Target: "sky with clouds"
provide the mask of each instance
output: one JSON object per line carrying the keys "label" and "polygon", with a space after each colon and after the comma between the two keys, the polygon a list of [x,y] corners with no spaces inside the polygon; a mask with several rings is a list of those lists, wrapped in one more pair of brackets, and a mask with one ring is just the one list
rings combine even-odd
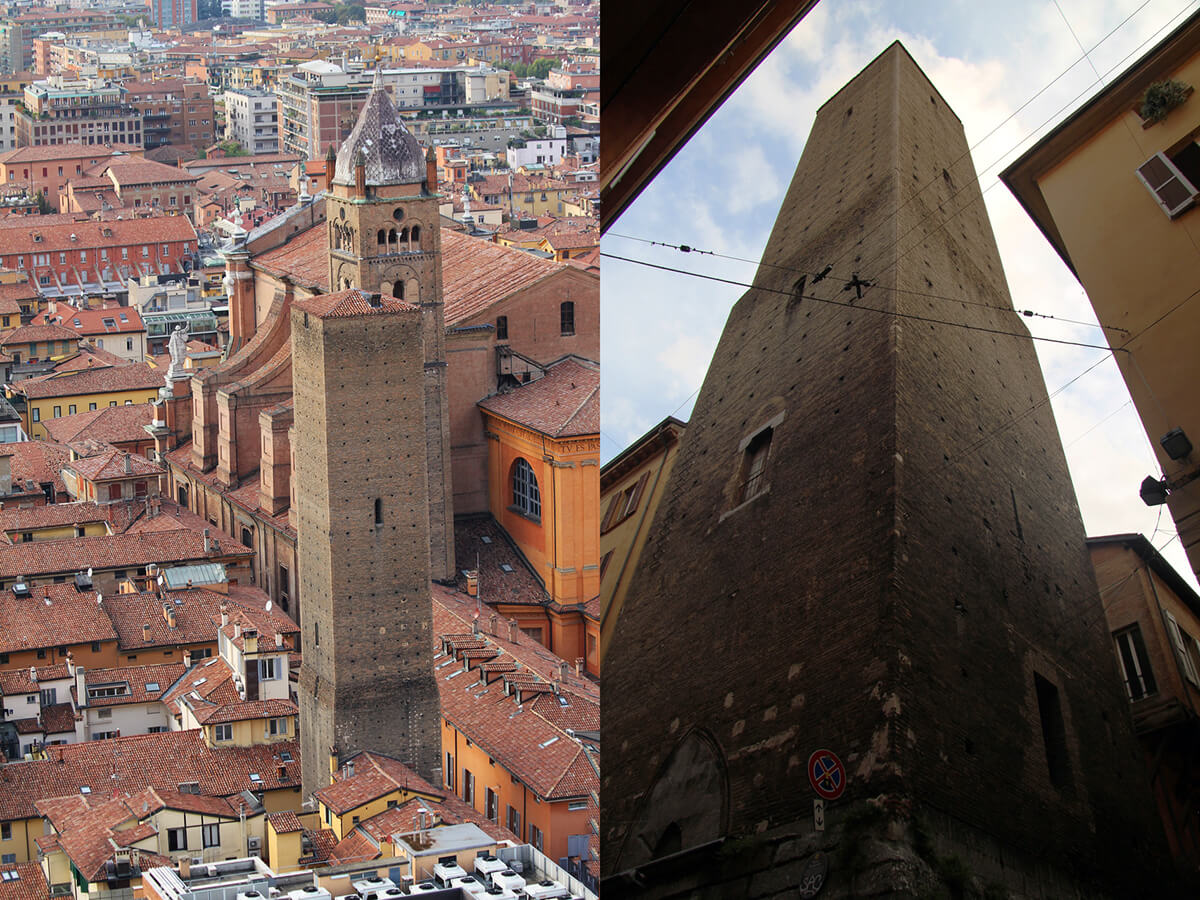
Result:
{"label": "sky with clouds", "polygon": [[[632,265],[613,256],[636,259],[744,283],[750,282],[818,107],[893,41],[901,40],[963,122],[1015,306],[1055,318],[1025,319],[1034,335],[1096,344],[1105,342],[1083,290],[997,176],[1001,170],[1198,8],[1195,0],[1017,0],[1004,4],[940,0],[898,3],[866,0],[821,0],[608,231],[602,242],[602,456],[606,461],[669,414],[686,421],[728,313],[744,287]],[[1146,508],[1137,493],[1145,475],[1162,475],[1116,366],[1106,351],[1037,342],[1037,350],[1088,534],[1143,532],[1182,575],[1195,584],[1166,508]],[[684,244],[723,255],[686,254],[649,243]]]}

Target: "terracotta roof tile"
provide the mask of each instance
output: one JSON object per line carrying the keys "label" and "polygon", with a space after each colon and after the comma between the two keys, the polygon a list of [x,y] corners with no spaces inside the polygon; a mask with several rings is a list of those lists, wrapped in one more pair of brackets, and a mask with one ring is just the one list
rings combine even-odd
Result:
{"label": "terracotta roof tile", "polygon": [[320,223],[296,235],[279,247],[256,256],[252,263],[253,267],[278,275],[286,275],[297,283],[317,288],[323,292],[329,289],[329,268],[325,224]]}
{"label": "terracotta roof tile", "polygon": [[133,363],[128,365],[83,369],[63,374],[55,373],[23,380],[14,385],[13,390],[31,399],[136,390],[155,390],[163,385],[163,374],[144,363]]}
{"label": "terracotta roof tile", "polygon": [[[164,602],[155,591],[109,595],[104,598],[104,603],[116,631],[121,652],[155,646],[173,646],[216,641],[222,605],[237,609],[239,604],[232,597],[203,588],[192,588],[179,591],[165,591],[166,601],[172,604],[175,615],[175,627],[171,628],[164,614]],[[241,612],[252,618],[259,627],[261,639],[272,640],[276,632],[293,635],[299,630],[295,623],[279,612],[240,608]],[[149,636],[145,635],[143,625],[150,625]],[[144,540],[149,540],[154,534],[139,535]]]}
{"label": "terracotta roof tile", "polygon": [[[197,238],[195,230],[185,215],[139,218],[73,221],[50,224],[26,222],[21,228],[8,229],[4,235],[3,254],[51,253],[66,250],[97,250],[136,244],[154,245],[158,243],[182,241],[194,242]],[[41,240],[35,240],[34,234],[40,234]]]}
{"label": "terracotta roof tile", "polygon": [[41,711],[43,729],[46,735],[73,733],[78,716],[75,709],[70,702],[61,703],[44,706]]}
{"label": "terracotta roof tile", "polygon": [[66,489],[59,473],[70,457],[67,448],[52,441],[27,441],[3,445],[2,452],[9,456],[14,487],[29,481],[36,486],[49,483],[53,483],[56,496],[65,494]]}
{"label": "terracotta roof tile", "polygon": [[319,318],[346,318],[389,313],[419,313],[419,307],[385,294],[380,295],[379,306],[372,306],[369,299],[372,295],[356,288],[322,295],[294,302],[294,307]]}
{"label": "terracotta roof tile", "polygon": [[[300,785],[300,749],[295,741],[248,747],[208,748],[200,728],[95,741],[51,747],[49,759],[14,762],[0,767],[0,822],[39,815],[33,805],[44,797],[80,796],[82,786],[98,794],[135,793],[149,787],[177,790],[180,783],[197,782],[201,795],[230,798],[244,790],[260,791]],[[283,762],[280,753],[289,752],[292,762]],[[277,769],[283,765],[286,777],[280,781]]]}
{"label": "terracotta roof tile", "polygon": [[[502,678],[486,685],[466,674],[450,680],[445,676],[461,669],[458,664],[435,669],[444,718],[545,800],[584,796],[599,789],[598,763],[588,756],[588,749],[557,723],[539,712],[538,707],[553,701],[566,711],[574,704],[584,707],[571,717],[582,724],[599,720],[599,690],[594,684],[569,672],[561,678],[559,695],[538,693],[532,700],[523,693],[519,704],[515,695],[506,697]],[[537,675],[542,676],[538,691],[561,673],[561,660],[521,633],[515,642],[502,635],[483,634],[485,639],[523,666],[509,678],[527,684]],[[434,590],[434,628],[438,662],[444,662],[442,642],[443,636],[469,633],[474,604],[438,584]],[[564,723],[566,712],[553,718]]]}
{"label": "terracotta roof tile", "polygon": [[36,667],[37,682],[33,681],[30,677],[30,670],[26,668],[11,670],[0,670],[0,695],[8,695],[34,692],[38,690],[38,682],[58,680],[70,677],[65,662],[46,666]]}
{"label": "terracotta roof tile", "polygon": [[113,448],[98,455],[77,459],[68,463],[67,467],[86,479],[93,482],[135,477],[154,477],[166,471],[163,466],[142,456]]}
{"label": "terracotta roof tile", "polygon": [[16,878],[0,881],[0,900],[43,900],[50,895],[48,882],[39,862],[21,862],[1,865],[0,871],[16,873]]}
{"label": "terracotta roof tile", "polygon": [[[61,646],[63,642],[78,643],[110,641],[116,639],[116,632],[110,619],[96,599],[95,591],[77,591],[74,584],[51,584],[35,586],[31,597],[17,599],[11,590],[0,591],[0,653]],[[0,571],[23,571],[19,569],[8,569],[0,556]],[[47,595],[51,603],[45,602]]]}
{"label": "terracotta roof tile", "polygon": [[569,357],[549,367],[542,378],[519,386],[506,393],[498,394],[478,402],[481,408],[552,437],[564,437],[599,434],[599,396],[600,374],[598,365],[573,357]]}
{"label": "terracotta roof tile", "polygon": [[82,336],[145,332],[145,326],[138,310],[132,307],[111,307],[91,309],[75,309],[64,304],[58,304],[56,312],[44,311],[33,318],[32,323],[36,325],[45,324],[57,324],[71,331],[77,336]]}
{"label": "terracotta roof tile", "polygon": [[163,697],[163,701],[175,716],[181,715],[180,704],[186,695],[195,695],[188,698],[194,708],[197,697],[215,706],[223,704],[240,702],[239,694],[233,682],[233,672],[221,657],[211,657],[192,666],[183,677],[174,684]]}
{"label": "terracotta roof tile", "polygon": [[268,815],[265,820],[270,824],[277,834],[286,834],[304,831],[304,827],[300,822],[295,813],[291,811],[283,811]]}
{"label": "terracotta roof tile", "polygon": [[292,701],[283,699],[271,699],[267,700],[240,701],[209,708],[194,709],[198,721],[205,725],[293,715],[297,714],[298,708]]}
{"label": "terracotta roof tile", "polygon": [[32,542],[0,547],[0,572],[23,574],[30,577],[79,572],[88,568],[101,569],[125,569],[142,567],[152,563],[163,565],[187,562],[210,561],[214,558],[249,557],[253,552],[239,545],[222,544],[219,553],[204,551],[202,535],[188,529],[176,529],[171,531],[123,534]]}
{"label": "terracotta roof tile", "polygon": [[563,265],[522,251],[475,238],[447,229],[442,229],[443,289],[446,327],[453,326],[483,311],[505,297],[555,274],[563,269]]}
{"label": "terracotta roof tile", "polygon": [[[102,685],[124,684],[128,692],[117,696],[88,697],[85,704],[89,707],[109,707],[148,702],[161,699],[163,695],[183,674],[185,670],[182,663],[166,663],[162,664],[91,669],[86,669],[84,673],[86,690],[90,691]],[[77,702],[82,702],[84,698],[77,698]]]}
{"label": "terracotta roof tile", "polygon": [[152,423],[153,409],[151,402],[111,407],[106,406],[96,409],[42,422],[50,438],[63,444],[86,438],[94,439],[117,445],[147,440],[148,436],[143,427]]}
{"label": "terracotta roof tile", "polygon": [[113,514],[113,505],[100,505],[88,502],[54,504],[24,508],[6,508],[0,511],[0,532],[11,533],[63,526],[102,523],[108,522]]}
{"label": "terracotta roof tile", "polygon": [[19,350],[19,345],[37,342],[71,340],[78,340],[79,336],[73,331],[57,324],[41,324],[24,325],[6,333],[0,334],[0,346],[16,346]]}

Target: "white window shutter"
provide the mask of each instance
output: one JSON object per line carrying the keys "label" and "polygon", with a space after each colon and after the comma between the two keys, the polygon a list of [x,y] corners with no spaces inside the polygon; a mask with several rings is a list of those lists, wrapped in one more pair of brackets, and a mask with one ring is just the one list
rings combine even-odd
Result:
{"label": "white window shutter", "polygon": [[1169,217],[1173,218],[1191,207],[1200,193],[1183,174],[1165,153],[1157,153],[1135,170],[1138,177],[1153,195],[1160,206]]}

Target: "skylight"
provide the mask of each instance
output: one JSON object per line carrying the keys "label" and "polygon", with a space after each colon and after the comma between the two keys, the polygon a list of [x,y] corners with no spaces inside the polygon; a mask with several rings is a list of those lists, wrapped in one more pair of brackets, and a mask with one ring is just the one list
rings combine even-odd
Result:
{"label": "skylight", "polygon": [[90,786],[85,785],[80,787],[80,793],[84,795],[90,794],[91,790]]}
{"label": "skylight", "polygon": [[259,783],[262,781],[261,776],[257,773],[250,773],[250,779],[252,782]]}
{"label": "skylight", "polygon": [[538,746],[540,749],[544,749],[556,742],[559,738],[555,736],[539,744]]}
{"label": "skylight", "polygon": [[6,870],[0,873],[0,879],[6,882],[20,880],[20,873],[16,870]]}
{"label": "skylight", "polygon": [[158,682],[147,682],[145,686],[147,691],[156,691],[160,690],[160,686]]}
{"label": "skylight", "polygon": [[508,573],[512,573],[515,569],[507,563],[502,563],[500,567],[503,572]]}
{"label": "skylight", "polygon": [[287,763],[293,762],[293,758],[289,751],[281,751],[280,758],[282,762]]}
{"label": "skylight", "polygon": [[485,544],[490,544],[492,541],[489,535],[481,535],[481,542]]}

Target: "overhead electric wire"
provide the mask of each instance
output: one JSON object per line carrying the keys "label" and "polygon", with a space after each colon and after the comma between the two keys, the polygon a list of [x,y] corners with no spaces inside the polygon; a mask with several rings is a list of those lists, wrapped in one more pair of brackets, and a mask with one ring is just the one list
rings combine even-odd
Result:
{"label": "overhead electric wire", "polygon": [[[845,302],[804,294],[799,298],[850,309],[866,311],[933,324],[938,324],[991,334],[1113,352],[1121,350],[1109,346],[1019,333],[973,325],[909,313],[881,309],[850,302]],[[759,286],[749,283],[617,255],[601,251],[600,256],[610,259],[740,287],[788,296],[795,296],[793,291]],[[896,290],[891,288],[881,288],[881,290]]]}
{"label": "overhead electric wire", "polygon": [[[932,299],[1006,312],[1013,311],[1027,318],[1039,318],[1071,324],[1117,331],[1128,334],[1127,330],[1118,326],[1112,326],[1072,319],[1036,312],[1030,309],[1020,309],[904,288],[892,287],[891,291]],[[678,250],[685,253],[691,253],[742,262],[760,267],[768,267],[793,274],[823,280],[830,275],[826,274],[808,272],[795,267],[755,260],[710,250],[701,250],[685,244],[679,245],[616,233],[610,233],[611,237],[641,242],[649,245]]]}

